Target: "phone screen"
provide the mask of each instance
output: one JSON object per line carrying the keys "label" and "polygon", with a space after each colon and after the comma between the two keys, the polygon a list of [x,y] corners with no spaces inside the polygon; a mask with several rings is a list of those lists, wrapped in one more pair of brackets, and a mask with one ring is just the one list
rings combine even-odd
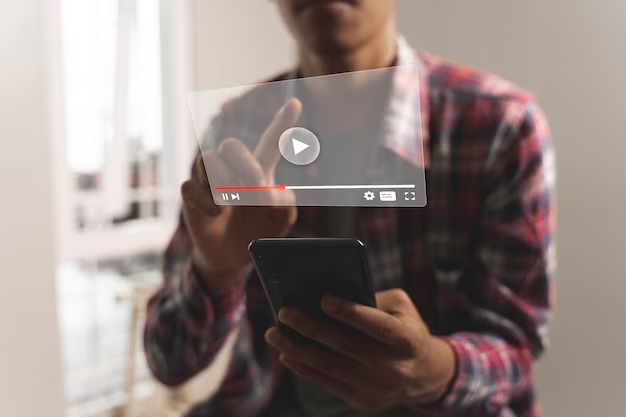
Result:
{"label": "phone screen", "polygon": [[331,319],[320,309],[321,298],[326,294],[333,294],[366,305],[375,306],[375,299],[370,279],[365,248],[361,242],[351,239],[272,239],[255,242],[251,247],[251,255],[275,314],[284,306],[294,306],[318,319],[327,320]]}

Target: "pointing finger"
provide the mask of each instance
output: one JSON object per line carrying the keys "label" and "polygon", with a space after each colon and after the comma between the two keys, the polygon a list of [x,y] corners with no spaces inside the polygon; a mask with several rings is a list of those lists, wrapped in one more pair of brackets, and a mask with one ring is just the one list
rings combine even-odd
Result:
{"label": "pointing finger", "polygon": [[235,172],[245,185],[267,185],[267,181],[265,173],[257,160],[243,143],[237,139],[229,138],[222,143],[219,149],[219,154],[232,170]]}
{"label": "pointing finger", "polygon": [[301,116],[302,110],[302,104],[297,98],[292,98],[282,107],[262,136],[255,150],[254,155],[263,169],[269,177],[273,176],[274,171],[281,157],[279,149],[279,140],[281,135],[287,130],[293,127]]}

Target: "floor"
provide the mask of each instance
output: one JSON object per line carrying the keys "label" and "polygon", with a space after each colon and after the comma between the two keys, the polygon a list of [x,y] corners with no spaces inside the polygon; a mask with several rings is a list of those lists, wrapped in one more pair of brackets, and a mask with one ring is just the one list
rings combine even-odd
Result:
{"label": "floor", "polygon": [[[160,278],[157,270],[141,272],[130,277],[124,276],[113,269],[101,265],[77,264],[67,264],[58,268],[58,315],[64,371],[65,396],[68,407],[84,404],[101,402],[107,398],[119,398],[122,391],[128,356],[128,345],[131,333],[130,322],[132,307],[130,303],[120,298],[128,294],[138,282],[157,282]],[[138,383],[149,381],[150,377],[142,355],[138,353],[137,374]]]}

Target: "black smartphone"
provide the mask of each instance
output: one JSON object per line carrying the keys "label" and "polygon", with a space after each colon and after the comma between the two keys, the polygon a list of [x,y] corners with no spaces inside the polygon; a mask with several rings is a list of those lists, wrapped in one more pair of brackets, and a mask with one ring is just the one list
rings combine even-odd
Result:
{"label": "black smartphone", "polygon": [[366,249],[364,244],[356,239],[329,238],[323,239],[293,238],[283,239],[262,239],[252,242],[249,246],[249,252],[262,284],[279,327],[291,334],[295,333],[278,322],[277,314],[283,306],[294,306],[316,319],[342,326],[337,321],[324,313],[320,306],[322,295],[333,294],[367,306],[375,307],[376,303],[370,275]]}

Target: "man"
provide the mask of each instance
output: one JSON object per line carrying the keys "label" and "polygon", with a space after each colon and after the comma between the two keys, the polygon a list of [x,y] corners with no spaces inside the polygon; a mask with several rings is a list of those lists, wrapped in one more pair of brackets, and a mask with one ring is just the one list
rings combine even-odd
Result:
{"label": "man", "polygon": [[[393,83],[384,115],[391,124],[390,138],[408,150],[418,138],[405,119],[421,118],[428,201],[426,208],[371,208],[349,212],[311,207],[218,207],[212,200],[201,157],[195,162],[192,178],[182,186],[183,208],[180,225],[165,255],[163,287],[150,302],[145,338],[149,367],[164,384],[179,385],[210,365],[232,329],[240,328],[230,367],[221,388],[202,409],[206,416],[444,416],[540,416],[532,381],[534,362],[545,348],[545,328],[552,302],[553,164],[546,123],[532,97],[499,78],[447,63],[429,55],[414,53],[396,32],[394,0],[277,0],[279,9],[299,48],[298,75],[306,77],[408,64],[419,65],[418,83]],[[355,225],[339,234],[360,237],[368,246],[378,308],[372,309],[332,297],[322,299],[323,311],[358,330],[342,333],[291,308],[284,308],[278,318],[299,332],[328,346],[322,349],[293,340],[276,330],[258,279],[248,262],[247,243],[261,237],[333,235],[344,222],[335,218],[342,215]],[[293,99],[286,104],[262,138],[230,137],[237,128],[224,123],[217,135],[222,146],[203,157],[210,175],[252,178],[259,184],[272,183],[277,161],[267,157],[268,144],[299,119],[303,104]],[[228,106],[224,113],[260,107],[248,97]],[[401,99],[419,93],[421,106]]]}

